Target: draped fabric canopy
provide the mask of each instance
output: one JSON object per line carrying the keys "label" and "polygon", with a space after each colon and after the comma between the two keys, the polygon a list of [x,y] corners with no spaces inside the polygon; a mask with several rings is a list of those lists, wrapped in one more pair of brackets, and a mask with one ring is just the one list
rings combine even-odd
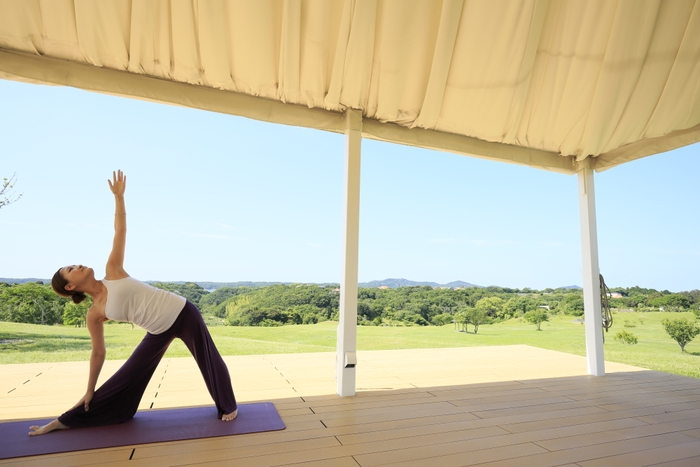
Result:
{"label": "draped fabric canopy", "polygon": [[517,163],[571,174],[586,166],[600,171],[625,162],[700,141],[700,1],[680,0],[157,0],[0,0],[0,78],[36,83],[55,84],[244,116],[266,121],[333,131],[345,129],[344,112],[350,108],[361,111],[364,137]]}

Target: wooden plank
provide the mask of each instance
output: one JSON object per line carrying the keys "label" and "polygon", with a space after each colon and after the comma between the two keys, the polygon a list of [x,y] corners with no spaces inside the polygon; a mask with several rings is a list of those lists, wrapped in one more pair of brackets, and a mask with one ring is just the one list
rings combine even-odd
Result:
{"label": "wooden plank", "polygon": [[573,400],[593,402],[602,406],[615,404],[611,409],[615,410],[615,406],[622,406],[625,404],[659,404],[675,402],[691,402],[700,400],[700,396],[698,393],[698,387],[677,391],[672,390],[657,392],[644,392],[640,389],[637,393],[625,393],[627,392],[604,394],[600,393],[584,397],[578,396],[574,396],[568,397]]}
{"label": "wooden plank", "polygon": [[320,402],[311,401],[303,403],[312,408],[314,412],[319,414],[335,412],[339,412],[345,410],[350,411],[385,408],[406,405],[422,404],[428,402],[445,401],[423,391],[414,391],[415,392],[393,395],[389,394],[378,396],[359,398],[338,398],[338,400],[328,400]]}
{"label": "wooden plank", "polygon": [[454,405],[478,414],[489,412],[496,412],[504,410],[536,406],[546,406],[554,404],[558,405],[562,404],[566,406],[590,406],[594,405],[587,402],[584,404],[561,396],[533,395],[528,395],[520,397],[516,396],[508,398],[487,398],[474,400],[470,399],[464,400],[448,401]]}
{"label": "wooden plank", "polygon": [[688,457],[690,458],[681,459],[654,464],[649,467],[697,467],[700,463],[700,456]]}
{"label": "wooden plank", "polygon": [[326,459],[318,461],[307,462],[288,464],[282,464],[286,467],[358,467],[358,463],[350,456]]}
{"label": "wooden plank", "polygon": [[599,388],[594,391],[567,393],[565,391],[547,392],[553,394],[564,395],[574,400],[610,400],[640,398],[658,398],[659,395],[678,397],[691,396],[696,393],[699,386],[695,384],[693,385],[685,385],[681,388],[665,388],[661,387],[657,388],[648,388],[643,386],[628,387],[621,389],[614,387]]}
{"label": "wooden plank", "polygon": [[[363,455],[354,455],[362,466],[371,466],[395,463],[407,463],[414,459],[435,459],[436,465],[442,465],[442,462],[464,462],[463,456],[471,457],[472,452],[487,449],[496,452],[505,447],[533,442],[542,448],[540,441],[554,437],[590,433],[597,433],[597,430],[604,428],[602,424],[593,424],[585,427],[580,426],[569,430],[546,430],[539,432],[533,432],[514,434],[489,434],[473,441],[459,440],[458,436],[447,436],[441,432],[430,435],[415,436],[406,440],[410,442],[408,446],[400,450],[385,451]],[[610,423],[611,428],[625,428],[627,424],[616,424]],[[436,463],[438,458],[440,463]]]}
{"label": "wooden plank", "polygon": [[[465,451],[448,455],[438,455],[426,458],[416,458],[399,462],[392,462],[381,464],[370,464],[361,456],[356,457],[361,467],[392,465],[399,465],[403,467],[424,467],[429,466],[452,467],[457,467],[480,464],[507,459],[518,459],[545,451],[541,448],[531,443],[524,443],[526,444],[513,445],[500,448],[495,450],[489,449]],[[537,465],[535,464],[519,464],[520,466],[525,465]]]}
{"label": "wooden plank", "polygon": [[246,459],[246,465],[253,461],[249,459],[262,459],[273,456],[283,457],[289,459],[304,459],[304,453],[320,451],[331,446],[339,446],[338,441],[333,437],[326,437],[307,440],[296,440],[291,442],[275,443],[273,453],[269,445],[239,446],[235,448],[208,448],[191,451],[186,449],[176,453],[162,454],[157,457],[142,457],[138,448],[129,462],[129,467],[153,467],[154,459],[159,463],[165,465],[195,465],[201,463],[205,463]]}
{"label": "wooden plank", "polygon": [[[463,392],[494,393],[511,390],[528,389],[526,385],[521,382],[508,380],[509,381],[501,381],[485,383],[479,383],[441,386],[435,385],[429,388],[429,392],[434,395],[440,397],[440,396],[449,397],[453,395],[458,395]],[[536,387],[532,389],[541,391],[542,389]]]}
{"label": "wooden plank", "polygon": [[114,448],[65,453],[0,460],[0,466],[11,467],[67,467],[90,466],[114,462],[121,463],[129,460],[133,450],[130,446],[121,448]]}
{"label": "wooden plank", "polygon": [[602,411],[590,413],[586,412],[586,409],[580,409],[580,413],[562,417],[550,417],[546,419],[536,419],[534,413],[528,417],[521,417],[516,422],[505,421],[499,425],[511,432],[520,432],[565,426],[576,423],[588,423],[596,421],[615,420],[630,418],[636,418],[645,423],[649,423],[640,419],[648,415],[667,413],[668,407],[664,406],[656,406],[654,407],[642,407],[633,409],[614,412],[610,411]]}
{"label": "wooden plank", "polygon": [[[683,433],[696,438],[700,439],[700,419],[690,419],[689,422],[693,424],[693,429],[684,429]],[[683,426],[683,423],[676,422],[672,424],[680,429],[689,428]],[[688,421],[682,421],[687,423]]]}
{"label": "wooden plank", "polygon": [[[411,426],[380,431],[342,435],[335,435],[343,445],[358,444],[387,439],[415,437],[473,429],[480,429],[489,427],[482,421],[482,426],[477,426],[473,421],[420,426]],[[517,439],[528,441],[535,441],[553,439],[561,437],[572,436],[609,430],[621,430],[635,426],[643,425],[643,422],[632,419],[625,419],[584,424],[527,432],[526,436]]]}
{"label": "wooden plank", "polygon": [[320,424],[313,428],[307,426],[307,430],[286,430],[275,432],[232,436],[151,444],[138,446],[133,456],[138,459],[155,458],[167,455],[177,455],[181,453],[192,453],[210,450],[230,449],[235,450],[241,448],[256,446],[267,446],[272,453],[278,444],[298,441],[311,440],[319,438],[328,438],[334,435]]}
{"label": "wooden plank", "polygon": [[511,459],[487,465],[491,467],[521,467],[526,464],[540,467],[551,467],[569,463],[580,464],[585,461],[605,458],[613,456],[658,448],[662,447],[679,445],[694,442],[692,437],[676,433],[671,433],[637,439],[598,444],[593,447],[588,446],[552,452],[548,452],[525,456],[517,459]]}
{"label": "wooden plank", "polygon": [[440,403],[424,404],[420,406],[404,408],[406,410],[396,410],[384,411],[381,413],[369,413],[365,411],[361,414],[350,413],[350,414],[344,412],[340,413],[327,414],[323,416],[322,421],[327,427],[335,427],[349,425],[355,425],[397,420],[418,418],[457,413],[464,413],[468,411],[462,411],[448,403]]}
{"label": "wooden plank", "polygon": [[639,419],[648,423],[664,423],[689,419],[700,417],[700,407],[696,408],[697,409],[682,410],[670,412],[662,413],[639,417]]}
{"label": "wooden plank", "polygon": [[620,440],[640,438],[650,436],[678,432],[677,428],[667,424],[656,424],[634,427],[630,427],[624,430],[612,430],[596,432],[582,435],[539,441],[539,445],[550,451],[555,451],[607,443]]}
{"label": "wooden plank", "polygon": [[614,466],[637,467],[643,467],[663,462],[674,461],[685,461],[689,458],[700,456],[700,439],[694,442],[662,447],[635,452],[628,453],[579,463],[582,467],[605,467]]}
{"label": "wooden plank", "polygon": [[491,388],[475,389],[468,386],[459,386],[458,389],[454,389],[449,391],[428,391],[432,394],[439,400],[449,400],[454,402],[459,401],[468,401],[472,399],[481,399],[492,398],[496,400],[514,397],[539,396],[546,396],[550,397],[554,395],[539,388],[518,386],[506,388]]}

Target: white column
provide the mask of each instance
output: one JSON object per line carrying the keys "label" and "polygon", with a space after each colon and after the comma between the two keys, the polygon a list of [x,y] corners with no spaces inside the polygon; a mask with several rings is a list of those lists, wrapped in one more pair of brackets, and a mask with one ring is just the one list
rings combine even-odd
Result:
{"label": "white column", "polygon": [[341,396],[354,396],[356,391],[356,362],[358,272],[359,234],[361,146],[362,134],[362,116],[359,110],[348,109],[346,115],[345,190],[345,210],[342,249],[342,265],[340,289],[340,315],[337,336],[337,366],[336,370],[337,384],[337,393]]}
{"label": "white column", "polygon": [[597,230],[595,204],[594,173],[592,169],[585,167],[578,172],[579,199],[582,253],[582,263],[586,349],[588,374],[596,376],[601,376],[605,375],[603,348],[602,321],[601,309]]}

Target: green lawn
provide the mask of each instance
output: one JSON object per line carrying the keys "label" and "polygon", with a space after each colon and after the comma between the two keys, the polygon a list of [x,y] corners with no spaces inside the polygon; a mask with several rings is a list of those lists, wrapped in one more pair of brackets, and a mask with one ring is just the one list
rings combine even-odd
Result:
{"label": "green lawn", "polygon": [[[585,356],[584,325],[570,316],[556,316],[548,323],[543,323],[541,332],[536,331],[534,326],[515,319],[498,324],[480,326],[478,334],[460,332],[451,325],[440,327],[382,327],[364,326],[358,327],[358,350],[374,350],[523,344]],[[652,369],[700,378],[700,338],[686,346],[686,353],[681,353],[679,346],[664,331],[660,323],[663,317],[693,317],[691,313],[620,313],[614,315],[615,323],[610,332],[606,334],[605,359]],[[241,355],[335,351],[337,321],[316,324],[266,328],[217,326],[209,329],[222,355]],[[42,326],[0,322],[0,364],[54,361],[80,361],[89,359],[90,341],[87,330],[58,326]],[[105,332],[109,359],[126,359],[144,335],[144,331],[126,324],[107,324]],[[637,346],[617,343],[612,337],[623,328],[639,338]],[[166,355],[173,357],[188,356],[188,352],[180,341],[175,341]]]}

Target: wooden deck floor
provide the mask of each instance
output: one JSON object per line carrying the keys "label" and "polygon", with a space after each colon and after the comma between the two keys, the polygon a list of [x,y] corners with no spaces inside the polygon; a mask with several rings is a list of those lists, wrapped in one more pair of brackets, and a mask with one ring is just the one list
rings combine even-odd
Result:
{"label": "wooden deck floor", "polygon": [[[606,377],[587,377],[584,358],[525,346],[360,352],[357,397],[341,398],[335,395],[333,353],[226,357],[239,401],[274,401],[288,428],[284,431],[180,442],[151,444],[0,461],[2,466],[80,466],[84,465],[149,467],[164,466],[292,466],[296,467],[455,466],[663,466],[667,467],[700,466],[700,380],[608,363]],[[87,374],[87,363],[53,363],[0,366],[0,420],[12,420],[54,416],[81,397]],[[212,404],[192,359],[164,359],[141,402],[144,409]],[[105,378],[122,362],[107,362]]]}

